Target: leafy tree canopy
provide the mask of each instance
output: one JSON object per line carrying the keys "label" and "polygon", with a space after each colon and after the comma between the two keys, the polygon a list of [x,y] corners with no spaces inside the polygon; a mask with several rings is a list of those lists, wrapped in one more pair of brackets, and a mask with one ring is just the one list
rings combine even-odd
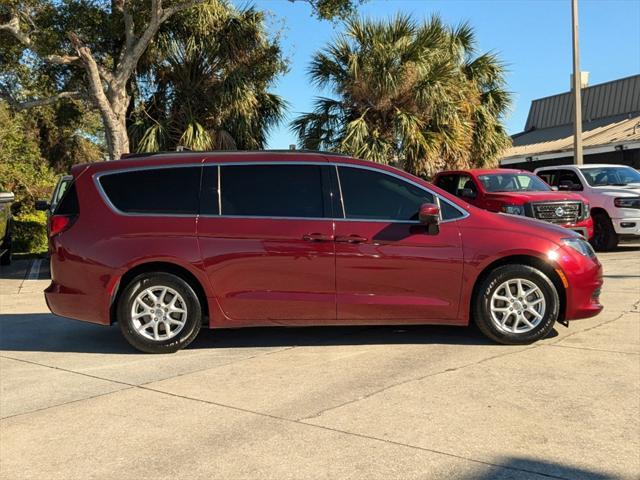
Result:
{"label": "leafy tree canopy", "polygon": [[421,25],[406,15],[399,15],[388,21],[351,19],[346,22],[346,32],[313,57],[309,70],[311,78],[318,88],[329,89],[334,95],[330,98],[317,98],[313,112],[302,115],[291,124],[303,148],[335,150],[377,162],[395,164],[417,175],[428,176],[443,168],[491,165],[510,141],[500,121],[510,105],[510,95],[505,89],[504,66],[493,52],[476,55],[474,32],[470,25],[464,23],[456,27],[446,26],[437,15]]}
{"label": "leafy tree canopy", "polygon": [[136,80],[138,102],[130,124],[130,136],[133,148],[139,151],[171,150],[179,145],[194,150],[229,149],[257,149],[265,147],[268,129],[281,120],[286,102],[269,90],[275,78],[287,69],[276,38],[269,38],[265,31],[264,14],[251,7],[237,10],[229,5],[217,2],[218,9],[194,9],[167,22],[159,33],[158,40],[150,47],[140,63]]}

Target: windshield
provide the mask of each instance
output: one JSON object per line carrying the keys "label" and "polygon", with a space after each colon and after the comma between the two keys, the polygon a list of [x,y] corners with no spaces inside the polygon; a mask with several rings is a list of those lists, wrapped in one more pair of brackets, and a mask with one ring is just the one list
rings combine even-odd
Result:
{"label": "windshield", "polygon": [[590,186],[606,186],[610,185],[623,186],[632,183],[640,183],[640,173],[636,170],[630,167],[622,166],[617,166],[613,167],[607,167],[587,168],[582,170],[583,174]]}
{"label": "windshield", "polygon": [[551,189],[547,184],[536,176],[529,174],[517,173],[507,173],[503,174],[491,174],[481,175],[478,177],[487,192],[507,192],[530,191],[550,191]]}

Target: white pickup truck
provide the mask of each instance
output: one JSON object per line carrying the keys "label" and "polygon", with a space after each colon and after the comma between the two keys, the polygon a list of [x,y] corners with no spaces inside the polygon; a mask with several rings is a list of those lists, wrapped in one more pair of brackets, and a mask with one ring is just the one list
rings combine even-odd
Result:
{"label": "white pickup truck", "polygon": [[589,164],[585,165],[563,165],[538,168],[533,172],[550,185],[560,190],[571,191],[577,191],[588,200],[592,217],[594,222],[594,235],[591,241],[596,250],[605,251],[614,249],[621,238],[633,238],[640,239],[640,172],[628,166],[603,164]]}

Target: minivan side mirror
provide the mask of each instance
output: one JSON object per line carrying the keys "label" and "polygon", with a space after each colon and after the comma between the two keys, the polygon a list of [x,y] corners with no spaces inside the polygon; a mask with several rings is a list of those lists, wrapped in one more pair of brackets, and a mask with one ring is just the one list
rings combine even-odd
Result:
{"label": "minivan side mirror", "polygon": [[469,188],[463,188],[461,192],[461,196],[464,198],[474,199],[477,195],[477,192]]}
{"label": "minivan side mirror", "polygon": [[48,201],[44,200],[37,200],[35,203],[35,209],[39,211],[46,211],[50,209],[50,205]]}
{"label": "minivan side mirror", "polygon": [[426,226],[428,234],[433,235],[439,233],[440,213],[440,209],[436,204],[430,203],[426,203],[421,205],[419,210],[418,217],[421,224]]}

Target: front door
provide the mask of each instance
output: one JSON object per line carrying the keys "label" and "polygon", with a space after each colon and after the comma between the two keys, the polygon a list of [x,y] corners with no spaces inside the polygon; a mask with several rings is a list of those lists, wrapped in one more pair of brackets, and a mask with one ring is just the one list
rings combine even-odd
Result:
{"label": "front door", "polygon": [[336,221],[335,239],[336,243],[336,276],[339,323],[454,323],[458,314],[463,268],[462,248],[460,234],[455,221],[448,221],[463,216],[463,212],[449,204],[441,203],[445,220],[440,226],[440,232],[432,236],[418,221],[417,214],[421,204],[438,202],[432,193],[417,185],[394,175],[367,168],[339,166],[338,172],[344,207],[344,219]]}
{"label": "front door", "polygon": [[201,214],[198,221],[198,237],[205,270],[228,325],[293,325],[322,322],[333,323],[336,317],[335,286],[334,229],[330,202],[325,197],[323,184],[328,184],[328,165],[279,163],[275,164],[234,164],[204,167]]}

